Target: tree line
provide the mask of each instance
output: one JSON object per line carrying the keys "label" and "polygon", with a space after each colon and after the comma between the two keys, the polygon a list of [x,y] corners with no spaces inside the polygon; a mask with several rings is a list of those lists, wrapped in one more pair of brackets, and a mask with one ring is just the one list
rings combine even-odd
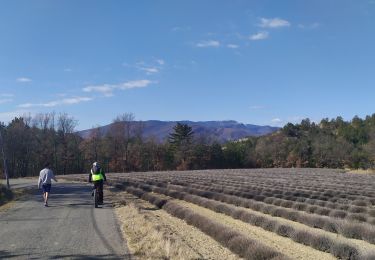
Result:
{"label": "tree line", "polygon": [[362,119],[356,116],[350,121],[344,121],[342,117],[338,117],[330,120],[326,118],[322,120],[318,123],[312,122],[308,119],[304,119],[300,123],[296,124],[289,123],[280,130],[272,134],[256,138],[249,138],[243,142],[233,142],[224,146],[239,155],[231,158],[242,158],[237,163],[237,167],[258,167],[262,168],[277,167],[300,167],[323,168],[339,168],[364,169],[375,168],[375,114]]}
{"label": "tree line", "polygon": [[[50,162],[57,174],[83,173],[88,171],[92,162],[96,161],[100,162],[106,172],[153,171],[232,168],[307,167],[347,168],[375,168],[375,114],[364,119],[355,116],[351,121],[345,121],[340,117],[333,119],[324,119],[317,123],[312,122],[307,118],[296,124],[289,123],[275,133],[259,137],[250,137],[242,140],[229,142],[222,144],[209,138],[195,136],[191,127],[185,124],[178,123],[174,128],[168,139],[161,143],[149,138],[143,138],[142,122],[136,121],[133,114],[129,113],[122,114],[115,118],[107,131],[103,133],[99,127],[93,128],[88,137],[84,139],[74,132],[78,122],[67,114],[48,113],[14,118],[9,124],[0,123],[0,128],[3,138],[3,144],[10,177],[21,177],[37,175],[46,161]],[[4,170],[3,160],[0,160],[0,170],[2,175]]]}

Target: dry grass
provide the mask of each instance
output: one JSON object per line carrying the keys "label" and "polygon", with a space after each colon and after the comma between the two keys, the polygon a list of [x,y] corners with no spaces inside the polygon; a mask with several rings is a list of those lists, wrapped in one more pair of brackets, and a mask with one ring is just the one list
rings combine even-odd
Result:
{"label": "dry grass", "polygon": [[190,226],[181,220],[170,215],[163,210],[159,210],[152,205],[125,192],[121,192],[112,197],[117,203],[116,213],[121,223],[121,228],[127,241],[130,251],[136,258],[143,259],[221,259],[223,258],[231,260],[238,259],[238,257],[225,248],[208,236],[193,227]]}
{"label": "dry grass", "polygon": [[[126,235],[128,242],[129,249],[134,255],[143,259],[189,259],[189,257],[183,253],[185,253],[182,245],[175,241],[171,241],[166,235],[159,231],[148,221],[144,215],[140,214],[139,209],[133,204],[117,209],[118,215],[124,220],[122,223],[122,230]],[[195,255],[194,258],[199,256]]]}
{"label": "dry grass", "polygon": [[5,186],[1,185],[0,186],[0,206],[8,202],[13,199],[13,195],[14,196],[12,191],[7,189]]}
{"label": "dry grass", "polygon": [[25,188],[19,188],[11,190],[6,189],[4,186],[0,185],[0,210],[2,210],[2,211],[6,210],[12,206],[12,201],[16,200],[24,196],[24,195],[32,193],[34,190],[35,189]]}

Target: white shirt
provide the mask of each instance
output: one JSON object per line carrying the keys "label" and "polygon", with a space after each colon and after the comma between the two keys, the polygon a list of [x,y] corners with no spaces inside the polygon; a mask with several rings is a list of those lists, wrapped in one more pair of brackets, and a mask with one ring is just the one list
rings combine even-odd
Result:
{"label": "white shirt", "polygon": [[52,179],[57,182],[57,181],[54,175],[52,170],[47,168],[44,168],[44,169],[40,171],[40,174],[38,182],[38,186],[39,188],[41,184],[51,184],[51,181]]}

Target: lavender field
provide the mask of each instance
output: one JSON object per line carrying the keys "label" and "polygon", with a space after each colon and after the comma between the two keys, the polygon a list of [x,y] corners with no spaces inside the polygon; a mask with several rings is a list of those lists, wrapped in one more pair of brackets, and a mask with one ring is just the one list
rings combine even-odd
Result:
{"label": "lavender field", "polygon": [[[342,173],[338,170],[318,169],[256,169],[252,170],[220,170],[165,172],[108,173],[109,184],[150,202],[159,208],[197,228],[214,239],[240,257],[247,259],[309,259],[318,257],[322,259],[375,259],[375,175]],[[85,180],[86,176],[75,175],[68,178],[76,180]]]}

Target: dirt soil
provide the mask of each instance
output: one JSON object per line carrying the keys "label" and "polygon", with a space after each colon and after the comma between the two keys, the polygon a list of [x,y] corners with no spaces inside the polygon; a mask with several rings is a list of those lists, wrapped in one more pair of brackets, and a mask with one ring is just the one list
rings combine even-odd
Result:
{"label": "dirt soil", "polygon": [[225,259],[232,260],[240,258],[211,238],[203,233],[195,227],[189,225],[184,221],[172,216],[163,210],[157,208],[151,204],[130,194],[113,190],[113,191],[105,191],[105,198],[113,203],[116,208],[116,213],[120,222],[122,231],[127,241],[129,249],[134,256],[144,259]]}

